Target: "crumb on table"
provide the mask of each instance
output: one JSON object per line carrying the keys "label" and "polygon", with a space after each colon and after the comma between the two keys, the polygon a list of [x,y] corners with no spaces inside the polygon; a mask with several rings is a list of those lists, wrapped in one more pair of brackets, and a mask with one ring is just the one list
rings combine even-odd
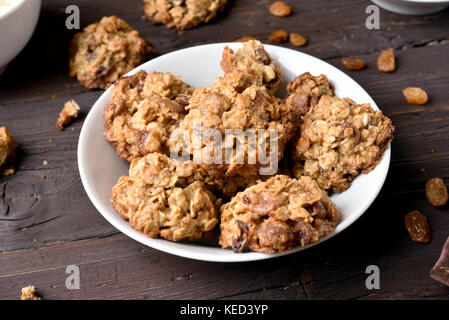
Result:
{"label": "crumb on table", "polygon": [[22,287],[21,294],[21,300],[41,300],[41,298],[37,296],[36,291],[34,286],[31,285],[23,288]]}
{"label": "crumb on table", "polygon": [[80,108],[78,104],[73,100],[70,100],[65,103],[64,107],[60,113],[56,125],[59,130],[62,131],[64,130],[64,126],[68,125],[74,119],[78,117],[79,112]]}

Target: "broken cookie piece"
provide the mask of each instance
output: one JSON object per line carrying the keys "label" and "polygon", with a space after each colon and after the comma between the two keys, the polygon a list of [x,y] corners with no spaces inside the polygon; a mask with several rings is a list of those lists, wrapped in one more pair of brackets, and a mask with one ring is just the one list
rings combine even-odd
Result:
{"label": "broken cookie piece", "polygon": [[122,218],[129,221],[131,227],[151,238],[159,237],[173,241],[179,241],[185,239],[193,241],[204,236],[215,227],[218,222],[218,207],[221,202],[205,187],[204,183],[198,181],[190,182],[194,171],[193,167],[190,162],[184,163],[178,163],[159,153],[153,153],[141,158],[132,161],[129,172],[129,176],[122,176],[112,190],[111,203],[115,210],[119,212]]}
{"label": "broken cookie piece", "polygon": [[37,296],[36,291],[34,286],[31,285],[23,288],[22,287],[21,294],[21,300],[41,300],[41,298]]}
{"label": "broken cookie piece", "polygon": [[155,52],[148,42],[139,35],[139,33],[130,26],[123,20],[114,16],[104,17],[97,23],[92,24],[86,27],[83,31],[76,34],[70,43],[69,58],[70,76],[76,77],[81,84],[87,88],[96,88],[105,89],[111,85],[114,81],[145,61],[155,56]]}
{"label": "broken cookie piece", "polygon": [[293,169],[293,173],[297,177],[304,175],[310,176],[316,180],[322,189],[342,192],[348,188],[352,180],[361,173],[367,173],[374,169],[380,161],[384,152],[393,138],[394,127],[390,119],[383,115],[381,111],[374,111],[368,103],[359,105],[347,98],[342,99],[325,95],[321,97],[318,103],[314,106],[303,116],[301,126],[301,134],[295,145],[295,149],[293,157],[296,162]]}
{"label": "broken cookie piece", "polygon": [[73,100],[71,100],[66,102],[64,106],[59,115],[59,117],[56,123],[56,127],[61,131],[63,131],[65,126],[71,123],[73,119],[77,118],[80,108],[78,104]]}
{"label": "broken cookie piece", "polygon": [[18,144],[6,127],[0,127],[0,174],[5,175],[10,175],[14,174],[15,170],[12,164],[13,164],[16,159],[16,151]]}
{"label": "broken cookie piece", "polygon": [[309,177],[303,176],[299,180],[283,175],[277,175],[264,182],[259,183],[237,194],[232,200],[221,207],[221,232],[219,242],[224,249],[230,247],[236,252],[242,252],[249,250],[266,253],[283,252],[298,246],[303,246],[317,242],[332,232],[341,220],[340,212],[324,191],[319,188],[318,184]]}

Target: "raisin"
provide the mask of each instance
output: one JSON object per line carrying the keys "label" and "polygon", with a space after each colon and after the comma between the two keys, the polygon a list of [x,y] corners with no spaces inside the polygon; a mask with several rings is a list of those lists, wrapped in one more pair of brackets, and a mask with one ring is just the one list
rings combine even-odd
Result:
{"label": "raisin", "polygon": [[145,144],[149,134],[147,131],[137,131],[136,134],[137,141],[137,145],[139,150],[142,154],[146,154],[148,153],[146,149]]}
{"label": "raisin", "polygon": [[235,40],[235,42],[246,42],[250,40],[257,40],[257,38],[252,36],[244,36],[240,38]]}
{"label": "raisin", "polygon": [[393,72],[395,69],[395,58],[394,53],[392,49],[386,49],[379,54],[377,61],[377,65],[379,70],[383,72]]}
{"label": "raisin", "polygon": [[187,107],[185,106],[189,105],[190,96],[181,94],[175,98],[175,101],[183,107]]}
{"label": "raisin", "polygon": [[403,88],[402,92],[408,103],[421,105],[427,103],[428,99],[428,95],[427,95],[426,91],[418,87],[408,87],[404,89]]}
{"label": "raisin", "polygon": [[249,229],[247,224],[240,220],[236,220],[236,225],[238,229],[238,234],[232,238],[232,245],[233,251],[237,253],[244,252],[248,247],[248,243]]}
{"label": "raisin", "polygon": [[93,52],[87,52],[85,55],[85,59],[89,62],[90,62],[96,59],[96,54]]}
{"label": "raisin", "polygon": [[365,67],[365,63],[364,60],[360,59],[354,59],[346,57],[341,59],[343,66],[349,70],[360,70],[364,68]]}
{"label": "raisin", "polygon": [[288,37],[288,33],[284,30],[279,30],[272,32],[269,37],[269,40],[274,43],[283,43],[287,41]]}
{"label": "raisin", "polygon": [[448,190],[444,182],[441,178],[436,177],[429,180],[426,184],[426,195],[428,200],[432,206],[437,207],[443,206],[446,205],[449,199]]}
{"label": "raisin", "polygon": [[416,210],[412,210],[404,217],[405,226],[409,234],[412,241],[420,243],[426,243],[430,242],[431,236],[430,231],[430,227],[428,223],[427,218],[420,212]]}
{"label": "raisin", "polygon": [[276,1],[270,5],[269,8],[269,12],[273,15],[277,17],[285,17],[291,14],[291,7],[284,2],[282,1]]}
{"label": "raisin", "polygon": [[298,33],[291,33],[289,39],[290,43],[295,46],[303,46],[307,44],[307,39]]}
{"label": "raisin", "polygon": [[263,47],[257,47],[255,50],[255,56],[256,60],[266,65],[270,63],[270,57],[266,51],[265,51]]}

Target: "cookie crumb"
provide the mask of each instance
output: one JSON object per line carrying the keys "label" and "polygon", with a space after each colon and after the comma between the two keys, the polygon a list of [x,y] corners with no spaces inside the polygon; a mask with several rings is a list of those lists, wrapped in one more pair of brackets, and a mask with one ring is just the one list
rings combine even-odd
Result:
{"label": "cookie crumb", "polygon": [[4,175],[6,176],[14,174],[15,170],[12,164],[16,159],[16,151],[18,144],[6,127],[0,127],[0,175]]}
{"label": "cookie crumb", "polygon": [[41,298],[37,296],[36,291],[34,286],[30,285],[21,289],[21,300],[41,300]]}
{"label": "cookie crumb", "polygon": [[283,18],[291,14],[292,10],[291,7],[284,2],[282,1],[274,1],[269,7],[269,12],[273,15],[277,17]]}
{"label": "cookie crumb", "polygon": [[73,100],[68,100],[65,104],[62,110],[59,115],[59,117],[56,123],[56,127],[61,131],[63,131],[65,126],[71,123],[73,119],[77,118],[79,113],[80,108],[78,104]]}

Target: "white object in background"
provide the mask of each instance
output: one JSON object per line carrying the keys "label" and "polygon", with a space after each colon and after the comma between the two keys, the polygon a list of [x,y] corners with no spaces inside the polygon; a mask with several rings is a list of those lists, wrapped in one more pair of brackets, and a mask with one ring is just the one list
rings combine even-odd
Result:
{"label": "white object in background", "polygon": [[41,5],[41,0],[10,0],[4,1],[0,12],[0,74],[5,70],[9,62],[13,60],[23,49],[30,39],[35,29],[39,17]]}
{"label": "white object in background", "polygon": [[[110,204],[111,191],[120,176],[128,175],[129,163],[119,158],[112,146],[103,136],[104,124],[104,106],[109,103],[111,87],[99,97],[84,121],[78,144],[78,163],[81,179],[88,196],[98,211],[115,227],[130,237],[150,247],[172,254],[198,260],[221,262],[241,262],[268,259],[300,251],[311,247],[315,244],[295,248],[287,252],[268,254],[253,252],[238,254],[229,249],[223,249],[218,246],[218,242],[212,243],[206,241],[186,242],[173,242],[162,239],[151,239],[131,228],[128,222],[123,220]],[[226,45],[235,50],[241,47],[241,43],[219,43],[188,48],[172,52],[151,60],[131,71],[128,75],[134,74],[141,69],[149,73],[153,71],[168,72],[181,76],[182,80],[197,88],[211,86],[216,77],[223,74],[219,66],[223,50]],[[271,45],[265,45],[266,50],[283,68],[283,86],[280,91],[286,92],[285,85],[296,76],[308,71],[313,75],[326,74],[334,86],[336,95],[353,99],[358,103],[370,103],[374,110],[380,109],[366,91],[350,77],[332,65],[309,55],[293,50]],[[335,194],[331,197],[342,213],[342,220],[334,232],[317,243],[320,243],[343,231],[363,214],[376,198],[383,185],[389,168],[391,147],[388,147],[377,167],[368,174],[362,174],[353,181],[351,187],[341,194]]]}
{"label": "white object in background", "polygon": [[441,11],[449,6],[449,0],[370,0],[375,4],[386,10],[396,13],[408,15],[423,15],[435,13]]}

